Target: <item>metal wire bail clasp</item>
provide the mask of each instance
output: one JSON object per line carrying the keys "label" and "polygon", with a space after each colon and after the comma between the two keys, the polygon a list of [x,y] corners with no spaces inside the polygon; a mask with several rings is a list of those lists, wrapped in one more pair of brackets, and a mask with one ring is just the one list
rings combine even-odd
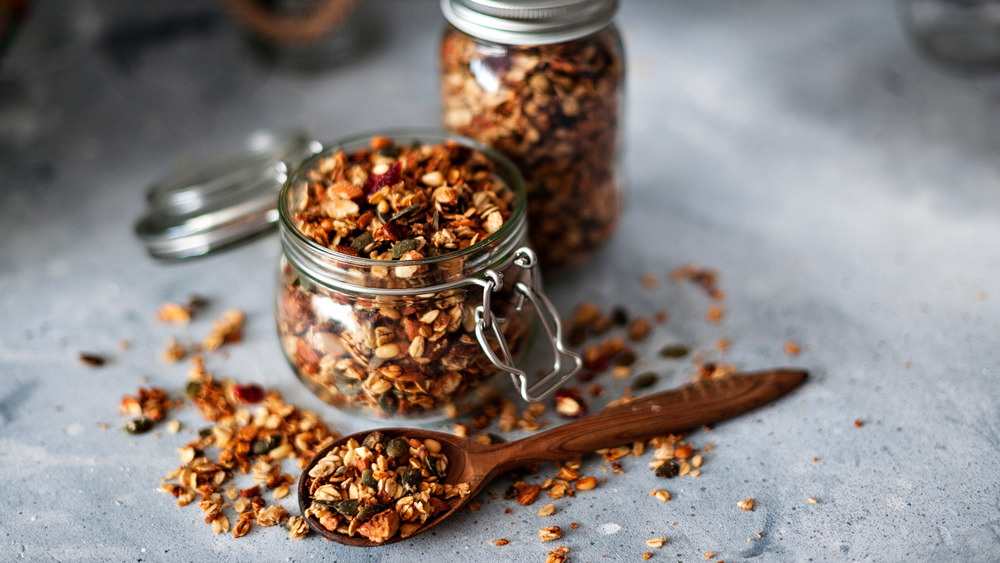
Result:
{"label": "metal wire bail clasp", "polygon": [[[554,357],[552,369],[533,384],[529,385],[526,372],[513,365],[514,361],[500,327],[501,322],[491,311],[491,294],[503,288],[502,274],[494,270],[487,270],[482,285],[484,289],[483,304],[475,309],[476,326],[475,330],[478,341],[489,359],[498,367],[511,375],[512,381],[519,394],[528,402],[538,402],[545,399],[564,383],[579,372],[583,364],[581,356],[565,348],[562,341],[562,328],[558,313],[548,298],[539,290],[536,270],[538,258],[530,248],[523,247],[514,252],[513,264],[527,271],[528,284],[521,280],[513,285],[518,294],[517,310],[521,311],[525,298],[532,303],[552,347]],[[488,339],[490,335],[497,341],[501,356],[496,355]]]}

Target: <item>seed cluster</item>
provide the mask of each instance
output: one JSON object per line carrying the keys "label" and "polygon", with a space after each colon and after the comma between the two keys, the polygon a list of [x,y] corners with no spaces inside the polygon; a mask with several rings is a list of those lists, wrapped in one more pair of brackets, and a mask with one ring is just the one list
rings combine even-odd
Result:
{"label": "seed cluster", "polygon": [[399,534],[404,538],[410,536],[433,516],[449,509],[448,500],[466,497],[470,491],[468,483],[448,484],[442,482],[446,475],[448,460],[437,441],[429,439],[421,441],[403,436],[389,437],[374,431],[360,444],[352,438],[343,445],[333,448],[309,470],[306,484],[311,502],[304,515],[329,531],[350,536],[359,535],[379,544]]}
{"label": "seed cluster", "polygon": [[522,172],[528,192],[529,233],[544,264],[556,268],[585,258],[614,231],[620,210],[620,190],[616,173],[621,134],[619,125],[623,76],[621,45],[613,28],[576,41],[553,45],[488,47],[454,28],[444,36],[441,52],[443,117],[446,128],[482,141],[510,157]]}

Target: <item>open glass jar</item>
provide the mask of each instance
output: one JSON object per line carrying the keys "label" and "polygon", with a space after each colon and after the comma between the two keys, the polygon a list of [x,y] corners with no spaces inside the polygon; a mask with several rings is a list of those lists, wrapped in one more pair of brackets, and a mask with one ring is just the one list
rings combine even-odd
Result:
{"label": "open glass jar", "polygon": [[[352,138],[333,145],[305,162],[287,181],[279,197],[280,234],[283,253],[279,267],[276,318],[283,349],[297,376],[321,399],[345,411],[371,418],[431,418],[460,415],[483,399],[485,384],[500,373],[509,373],[523,398],[539,401],[579,370],[580,357],[562,348],[558,315],[538,288],[535,253],[526,246],[525,194],[523,183],[515,167],[499,153],[471,139],[431,131],[410,131]],[[536,317],[555,350],[552,370],[529,386],[526,374],[513,360],[527,345]]]}
{"label": "open glass jar", "polygon": [[440,56],[443,121],[447,129],[483,142],[511,158],[524,176],[528,197],[528,220],[531,239],[545,267],[553,270],[585,260],[615,231],[621,211],[622,187],[620,168],[624,76],[624,49],[613,19],[618,6],[617,0],[441,0],[442,10],[449,24],[442,39]]}

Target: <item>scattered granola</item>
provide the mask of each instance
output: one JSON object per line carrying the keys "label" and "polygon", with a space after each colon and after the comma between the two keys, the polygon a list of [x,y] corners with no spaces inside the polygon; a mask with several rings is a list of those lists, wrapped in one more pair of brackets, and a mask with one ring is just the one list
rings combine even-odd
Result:
{"label": "scattered granola", "polygon": [[544,542],[551,541],[558,539],[562,537],[562,529],[558,526],[550,526],[539,529],[539,536],[540,540]]}
{"label": "scattered granola", "polygon": [[548,553],[545,563],[566,563],[569,552],[569,548],[565,546],[559,546],[553,550]]}
{"label": "scattered granola", "polygon": [[659,548],[666,544],[666,537],[660,536],[662,537],[656,537],[646,540],[645,544],[650,547]]}
{"label": "scattered granola", "polygon": [[661,501],[666,502],[670,500],[671,496],[669,492],[665,490],[661,489],[655,489],[649,493],[650,496],[654,496]]}
{"label": "scattered granola", "polygon": [[812,497],[808,497],[808,502],[812,504],[818,504],[819,502],[818,500]]}
{"label": "scattered granola", "polygon": [[589,490],[594,489],[597,485],[597,480],[595,476],[591,476],[578,480],[575,484],[575,488],[578,490]]}
{"label": "scattered granola", "polygon": [[237,309],[231,309],[226,311],[217,319],[213,323],[213,329],[203,342],[206,349],[212,351],[216,350],[226,343],[239,343],[242,339],[242,333],[245,316],[241,310]]}
{"label": "scattered granola", "polygon": [[860,419],[856,419],[854,422],[854,426],[857,428],[859,428],[863,426],[865,422]]}
{"label": "scattered granola", "polygon": [[176,363],[186,358],[187,352],[174,337],[169,337],[165,348],[162,354],[164,362],[171,364]]}
{"label": "scattered granola", "polygon": [[642,557],[644,561],[652,558],[653,556],[652,552],[645,552]]}
{"label": "scattered granola", "polygon": [[496,540],[495,545],[498,546],[503,546],[508,544],[509,540],[501,538],[501,539]]}
{"label": "scattered granola", "polygon": [[[232,381],[217,381],[206,371],[200,357],[194,357],[191,375],[185,393],[207,419],[216,424],[201,431],[197,439],[178,449],[182,465],[167,475],[160,489],[176,498],[179,506],[190,504],[200,495],[199,505],[206,514],[205,522],[211,524],[215,533],[231,532],[237,539],[250,532],[254,524],[264,527],[285,523],[292,539],[299,538],[308,533],[308,527],[290,518],[287,510],[278,505],[267,506],[261,491],[261,484],[271,489],[276,500],[289,494],[289,486],[295,482],[294,476],[281,471],[281,461],[286,458],[296,458],[301,467],[321,449],[331,443],[336,436],[315,413],[286,404],[276,391],[268,391],[254,412],[247,409],[246,403],[237,399],[235,390],[240,386]],[[233,487],[223,488],[237,473],[249,474],[259,484],[236,492]],[[237,515],[233,524],[223,512],[229,506],[224,498],[236,502],[231,506]],[[217,456],[209,454],[212,449],[218,450]]]}
{"label": "scattered granola", "polygon": [[801,350],[800,346],[793,341],[789,340],[784,343],[784,350],[787,355],[792,356],[797,356],[800,354]]}
{"label": "scattered granola", "polygon": [[752,498],[747,498],[737,502],[738,507],[745,511],[752,511],[755,506],[755,500]]}
{"label": "scattered granola", "polygon": [[389,437],[377,431],[368,435],[360,445],[352,438],[345,444],[333,448],[309,470],[306,484],[311,502],[304,516],[331,532],[352,536],[359,534],[376,543],[382,543],[399,533],[402,538],[410,536],[434,515],[449,509],[448,500],[466,497],[470,491],[468,483],[444,484],[448,461],[439,444],[432,440],[421,441],[403,436]]}
{"label": "scattered granola", "polygon": [[158,387],[144,388],[140,387],[136,396],[126,396],[122,398],[120,406],[120,414],[136,417],[127,423],[123,428],[127,433],[134,434],[144,433],[152,429],[155,423],[164,419],[170,409],[174,408],[178,403],[170,398],[164,389]]}
{"label": "scattered granola", "polygon": [[528,193],[529,232],[545,266],[558,267],[582,260],[609,237],[614,230],[620,210],[620,191],[616,176],[621,132],[618,126],[623,78],[621,45],[616,31],[611,27],[583,39],[554,45],[524,46],[485,44],[453,28],[446,32],[441,49],[443,120],[448,129],[480,140],[510,157],[524,175]]}
{"label": "scattered granola", "polygon": [[555,506],[552,502],[544,506],[538,510],[537,514],[544,517],[553,515],[555,511]]}

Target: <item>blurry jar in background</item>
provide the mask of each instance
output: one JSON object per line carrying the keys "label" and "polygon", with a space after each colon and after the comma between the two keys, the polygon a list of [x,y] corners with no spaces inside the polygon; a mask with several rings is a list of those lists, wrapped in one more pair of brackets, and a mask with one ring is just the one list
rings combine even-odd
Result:
{"label": "blurry jar in background", "polygon": [[995,69],[1000,68],[1000,0],[898,0],[899,16],[908,35],[922,53],[932,60],[962,69],[975,70]]}
{"label": "blurry jar in background", "polygon": [[528,194],[529,237],[545,268],[559,268],[588,258],[614,232],[621,210],[622,189],[620,174],[621,119],[623,107],[624,57],[620,37],[613,23],[618,0],[530,1],[442,0],[442,9],[450,25],[443,35],[441,53],[443,120],[447,129],[486,143],[514,161],[524,177]]}
{"label": "blurry jar in background", "polygon": [[363,39],[370,34],[363,29],[364,23],[359,17],[359,0],[223,0],[226,6],[247,31],[252,45],[262,58],[279,66],[307,69],[327,67],[345,62],[357,54],[365,47]]}

